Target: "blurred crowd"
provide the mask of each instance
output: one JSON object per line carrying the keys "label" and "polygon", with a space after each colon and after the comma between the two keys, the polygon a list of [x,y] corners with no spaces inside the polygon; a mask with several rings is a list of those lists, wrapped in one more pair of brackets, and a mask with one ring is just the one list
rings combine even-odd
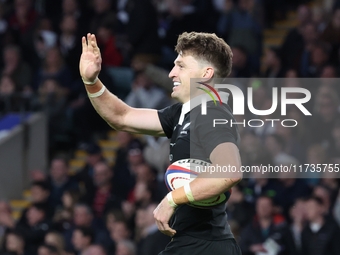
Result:
{"label": "blurred crowd", "polygon": [[[114,166],[105,161],[102,149],[96,144],[96,138],[105,136],[109,127],[97,114],[88,100],[79,75],[78,66],[81,53],[81,37],[88,32],[96,33],[103,60],[103,66],[100,77],[107,88],[133,107],[161,109],[173,103],[169,95],[173,85],[168,76],[176,56],[174,49],[178,35],[185,31],[214,32],[228,42],[233,51],[233,68],[230,78],[251,78],[246,86],[252,86],[254,108],[260,110],[269,109],[272,104],[272,84],[256,79],[261,78],[324,78],[323,82],[311,87],[312,99],[307,107],[314,117],[308,118],[296,107],[287,107],[287,118],[298,120],[298,127],[287,128],[269,123],[260,128],[239,127],[241,136],[240,150],[243,165],[340,164],[340,87],[335,83],[340,74],[340,0],[317,1],[311,9],[308,1],[256,0],[62,0],[0,0],[0,117],[12,112],[44,111],[48,117],[50,164],[48,171],[33,171],[31,185],[32,203],[16,222],[12,217],[8,201],[0,201],[0,254],[13,255],[157,255],[171,239],[158,231],[151,213],[167,192],[164,183],[164,173],[169,163],[169,143],[167,139],[148,136],[138,138],[123,132],[116,134],[119,145]],[[335,171],[318,178],[265,178],[259,175],[244,180],[234,188],[226,209],[233,232],[244,254],[340,254],[340,181]],[[280,47],[263,48],[264,29],[273,29],[275,21],[286,19],[288,11],[296,11],[298,25],[289,31]],[[56,156],[61,150],[71,154],[77,147],[87,151],[86,166],[74,175],[69,175],[69,158]],[[295,80],[279,84],[283,87],[308,87]],[[248,113],[241,118],[265,118]],[[281,118],[273,114],[272,119]]]}

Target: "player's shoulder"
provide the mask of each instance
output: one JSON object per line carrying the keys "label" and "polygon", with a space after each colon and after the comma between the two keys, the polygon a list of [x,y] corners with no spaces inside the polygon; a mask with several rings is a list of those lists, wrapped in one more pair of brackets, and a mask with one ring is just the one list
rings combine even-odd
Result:
{"label": "player's shoulder", "polygon": [[175,104],[168,106],[160,110],[157,111],[160,113],[169,113],[173,115],[174,114],[175,114],[179,112],[180,114],[182,107],[182,103],[175,103]]}
{"label": "player's shoulder", "polygon": [[[223,103],[222,102],[222,106],[220,103],[215,104],[213,101],[209,101],[207,104],[207,112],[206,116],[215,117],[226,118],[231,119],[229,118],[233,118],[233,116],[231,108],[227,104]],[[205,115],[199,114],[203,116]]]}

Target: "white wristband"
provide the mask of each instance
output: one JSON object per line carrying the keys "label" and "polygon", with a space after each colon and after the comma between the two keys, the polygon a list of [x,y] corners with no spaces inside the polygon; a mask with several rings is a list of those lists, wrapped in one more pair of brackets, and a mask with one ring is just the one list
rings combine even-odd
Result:
{"label": "white wristband", "polygon": [[192,193],[190,186],[190,183],[186,183],[188,184],[184,185],[184,190],[187,197],[189,201],[190,202],[194,202],[195,200]]}
{"label": "white wristband", "polygon": [[87,92],[88,96],[91,98],[93,98],[101,96],[104,92],[106,88],[104,85],[103,85],[101,89],[97,92],[95,93],[91,93]]}
{"label": "white wristband", "polygon": [[169,192],[167,195],[168,203],[169,203],[171,207],[176,208],[178,205],[173,201],[172,192]]}
{"label": "white wristband", "polygon": [[83,76],[82,79],[84,84],[88,85],[92,85],[96,83],[98,79],[98,75],[93,82],[84,81]]}

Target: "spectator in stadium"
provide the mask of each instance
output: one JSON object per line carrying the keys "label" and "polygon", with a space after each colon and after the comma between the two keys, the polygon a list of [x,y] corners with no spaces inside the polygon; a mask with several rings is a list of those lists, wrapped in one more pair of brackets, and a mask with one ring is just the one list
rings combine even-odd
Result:
{"label": "spectator in stadium", "polygon": [[[145,159],[146,163],[150,164],[149,165],[157,170],[157,177],[158,181],[163,181],[164,174],[167,168],[170,164],[168,154],[169,156],[170,140],[164,137],[145,136],[147,143],[143,151],[143,155]],[[157,157],[153,156],[157,153]]]}
{"label": "spectator in stadium", "polygon": [[107,233],[106,232],[105,227],[100,220],[94,217],[92,209],[88,205],[84,204],[77,204],[74,208],[73,222],[70,228],[65,231],[64,233],[64,237],[66,250],[72,250],[73,248],[71,241],[74,229],[77,227],[83,227],[92,228],[94,232],[95,239],[95,243],[100,243],[106,245],[108,241]]}
{"label": "spectator in stadium", "polygon": [[17,97],[17,86],[11,78],[11,77],[5,75],[1,77],[0,84],[0,112],[4,114],[4,113],[11,112],[19,112],[22,105],[20,98]]}
{"label": "spectator in stadium", "polygon": [[56,226],[56,228],[58,228],[63,231],[67,230],[71,225],[73,219],[74,207],[78,202],[79,200],[79,192],[76,190],[67,190],[63,193],[62,198],[62,207],[58,207],[55,212],[54,214],[53,221]]}
{"label": "spectator in stadium", "polygon": [[310,8],[306,5],[300,5],[297,10],[297,16],[298,24],[295,28],[291,29],[285,38],[283,43],[281,47],[282,51],[283,62],[283,66],[288,68],[297,67],[299,61],[298,56],[303,50],[305,44],[304,35],[305,25],[311,21],[311,12]]}
{"label": "spectator in stadium", "polygon": [[339,226],[340,226],[340,190],[339,190],[336,198],[335,201],[333,212],[333,214],[334,218]]}
{"label": "spectator in stadium", "polygon": [[[132,62],[135,57],[140,57],[149,63],[153,63],[159,59],[160,49],[160,41],[158,35],[158,28],[157,15],[156,10],[154,6],[150,1],[140,0],[131,0],[124,5],[119,11],[117,16],[121,23],[123,23],[123,27],[124,33],[126,33],[128,42],[130,47],[130,54],[132,57]],[[124,12],[126,13],[125,18],[128,17],[129,18],[124,20],[123,15],[119,16]]]}
{"label": "spectator in stadium", "polygon": [[38,248],[44,241],[45,234],[49,231],[50,227],[50,223],[47,216],[47,209],[45,205],[40,203],[33,203],[29,208],[27,212],[27,224],[20,222],[16,225],[15,229],[23,235],[26,243],[25,250],[28,254],[36,254]]}
{"label": "spectator in stadium", "polygon": [[32,75],[31,70],[27,63],[21,59],[21,52],[19,47],[15,45],[7,45],[3,50],[4,66],[1,72],[2,75],[6,75],[11,77],[13,81],[17,86],[17,90],[19,91],[23,91],[24,89],[29,90],[31,87]]}
{"label": "spectator in stadium", "polygon": [[83,251],[81,255],[107,255],[107,252],[105,248],[101,245],[95,244],[90,245],[86,250]]}
{"label": "spectator in stadium", "polygon": [[94,13],[90,21],[90,31],[95,34],[98,30],[99,26],[105,22],[114,22],[114,17],[116,16],[112,10],[112,1],[110,0],[95,0],[91,3],[93,4],[93,9]]}
{"label": "spectator in stadium", "polygon": [[225,14],[219,22],[219,27],[224,27],[222,39],[223,38],[232,46],[240,45],[245,48],[249,55],[249,61],[255,73],[258,73],[260,64],[259,61],[259,57],[262,51],[262,28],[258,22],[252,17],[251,11],[254,1],[242,0],[237,2],[239,3]]}
{"label": "spectator in stadium", "polygon": [[252,69],[249,63],[248,58],[248,54],[246,50],[243,46],[239,45],[236,45],[231,48],[233,55],[233,64],[231,73],[229,77],[242,78],[247,77],[251,77],[252,73]]}
{"label": "spectator in stadium", "polygon": [[87,16],[85,10],[84,12],[84,8],[80,8],[80,2],[77,0],[62,0],[62,16],[58,15],[58,19],[56,21],[56,27],[58,27],[60,23],[61,23],[60,18],[62,19],[62,17],[69,15],[73,16],[76,20],[78,25],[77,28],[79,34],[85,34],[89,25],[90,20]]}
{"label": "spectator in stadium", "polygon": [[137,182],[133,191],[133,198],[130,198],[129,202],[134,202],[134,204],[138,207],[145,207],[149,205],[152,201],[153,197],[153,190],[150,185],[146,182],[142,181],[138,181],[140,182]]}
{"label": "spectator in stadium", "polygon": [[14,0],[14,12],[10,16],[8,20],[8,25],[11,36],[15,43],[19,44],[22,50],[23,59],[30,63],[34,63],[34,56],[35,58],[34,50],[32,45],[34,29],[37,24],[39,17],[38,13],[34,10],[32,0]]}
{"label": "spectator in stadium", "polygon": [[285,145],[285,141],[284,140],[280,135],[276,134],[272,134],[268,136],[267,136],[265,140],[265,146],[269,153],[271,154],[273,162],[276,165],[280,165],[280,162],[282,162],[286,160],[290,160],[296,162],[298,162],[294,157],[284,152]]}
{"label": "spectator in stadium", "polygon": [[338,177],[338,173],[334,171],[336,166],[336,165],[333,166],[332,164],[337,164],[337,159],[335,158],[331,158],[333,159],[330,159],[331,164],[330,165],[323,165],[326,167],[324,172],[320,181],[320,186],[326,187],[329,191],[330,195],[331,207],[329,207],[333,209],[338,193],[340,186],[339,178]]}
{"label": "spectator in stadium", "polygon": [[86,164],[81,170],[76,173],[75,178],[85,189],[85,193],[82,194],[82,199],[80,200],[88,201],[92,201],[96,189],[93,182],[94,166],[98,163],[105,160],[104,159],[102,153],[102,151],[99,145],[95,143],[90,143],[85,145],[85,149],[87,153],[86,160]]}
{"label": "spectator in stadium", "polygon": [[123,240],[127,240],[131,238],[131,232],[127,225],[127,223],[123,221],[117,221],[115,224],[115,226],[110,233],[111,240],[115,242],[116,244],[121,241]]}
{"label": "spectator in stadium", "polygon": [[[151,193],[152,191],[152,196],[153,200],[160,201],[167,193],[168,192],[166,187],[164,184],[164,178],[160,179],[157,179],[157,170],[144,162],[137,167],[136,183],[143,182],[147,184],[150,188]],[[154,192],[157,191],[156,193]]]}
{"label": "spectator in stadium", "polygon": [[117,162],[118,165],[115,165],[114,170],[115,177],[113,180],[113,185],[119,189],[121,194],[123,198],[127,198],[129,193],[133,188],[136,182],[137,169],[140,164],[144,163],[143,150],[144,147],[140,140],[136,139],[132,139],[131,135],[124,132],[118,132],[118,139],[122,144],[120,149],[118,150],[117,155],[123,158],[118,159]]}
{"label": "spectator in stadium", "polygon": [[[133,135],[131,133],[120,131],[118,131],[117,134],[117,140],[119,144],[118,146],[117,155],[116,166],[115,164],[114,170],[115,176],[117,176],[119,172],[117,172],[115,171],[116,167],[122,168],[126,168],[128,164],[128,159],[127,161],[128,155],[128,149],[130,144],[136,142],[140,142],[134,139],[133,140]],[[123,173],[126,171],[122,172]]]}
{"label": "spectator in stadium", "polygon": [[324,209],[324,216],[333,219],[332,211],[334,203],[334,200],[331,200],[335,198],[334,196],[333,198],[332,190],[327,186],[320,184],[316,186],[315,186],[313,190],[312,195],[321,199]]}
{"label": "spectator in stadium", "polygon": [[[35,203],[39,203],[45,207],[46,209],[46,215],[47,219],[51,220],[53,216],[54,212],[54,208],[51,205],[49,200],[50,192],[50,188],[46,182],[44,181],[34,181],[31,185],[32,202]],[[19,223],[27,225],[28,215],[27,215],[29,208],[28,208],[24,210],[23,210],[21,218],[19,219]]]}
{"label": "spectator in stadium", "polygon": [[103,61],[103,66],[110,67],[114,67],[119,66],[123,63],[123,58],[116,46],[116,40],[115,36],[113,32],[114,30],[112,21],[104,21],[103,23],[99,25],[97,32],[98,40],[98,45],[101,49]]}
{"label": "spectator in stadium", "polygon": [[64,255],[65,253],[65,242],[62,234],[56,231],[51,231],[46,234],[44,239],[44,243],[48,245],[52,246],[56,248],[58,252],[58,255]]}
{"label": "spectator in stadium", "polygon": [[270,158],[267,151],[262,149],[262,142],[259,136],[258,136],[252,132],[243,132],[242,138],[240,145],[240,151],[242,158],[243,164],[247,165],[251,165],[255,163],[259,159],[264,159],[264,155]]}
{"label": "spectator in stadium", "polygon": [[311,44],[310,53],[305,54],[303,59],[302,60],[303,62],[301,71],[301,75],[304,77],[320,77],[323,69],[329,62],[330,60],[331,49],[329,45],[324,43],[316,43],[312,45]]}
{"label": "spectator in stadium", "polygon": [[254,206],[258,198],[264,195],[270,197],[275,203],[277,199],[277,198],[282,192],[282,188],[279,184],[277,180],[270,178],[266,178],[262,174],[255,174],[253,180],[248,182],[248,184],[243,191],[245,196],[245,200],[251,204]]}
{"label": "spectator in stadium", "polygon": [[289,209],[294,203],[296,198],[309,196],[311,194],[311,190],[309,186],[306,184],[305,180],[297,178],[293,175],[289,176],[284,173],[282,175],[283,178],[280,178],[281,188],[282,186],[282,191],[278,196],[276,201],[281,208],[282,210],[282,214],[287,218],[289,218]]}
{"label": "spectator in stadium", "polygon": [[306,222],[306,218],[305,199],[297,198],[293,206],[289,209],[290,220],[290,224],[289,224],[283,228],[282,235],[280,239],[280,244],[282,248],[282,255],[287,255],[291,254],[302,255],[301,250],[301,234]]}
{"label": "spectator in stadium", "polygon": [[[323,164],[327,162],[328,162],[327,152],[323,147],[321,144],[316,144],[309,146],[307,150],[307,155],[306,162],[307,164],[311,164],[312,166],[309,167],[308,170],[311,170],[313,165],[317,166],[317,164]],[[306,181],[309,185],[314,186],[318,184],[319,182],[322,174],[315,172],[309,171],[303,176],[307,178]]]}
{"label": "spectator in stadium", "polygon": [[306,255],[315,254],[315,255],[322,254],[340,254],[340,231],[339,226],[331,221],[327,220],[324,216],[326,212],[326,208],[323,203],[321,199],[317,197],[312,197],[306,201],[306,216],[308,221],[308,225],[303,229],[302,236],[302,254]]}
{"label": "spectator in stadium", "polygon": [[12,211],[10,205],[5,201],[0,201],[0,251],[1,251],[3,247],[2,246],[6,233],[15,226],[15,220],[12,218],[11,213]]}
{"label": "spectator in stadium", "polygon": [[39,246],[37,255],[61,255],[58,252],[57,248],[51,245],[45,244],[43,244]]}
{"label": "spectator in stadium", "polygon": [[140,164],[144,163],[144,159],[143,154],[144,145],[138,140],[136,139],[129,144],[128,149],[127,160],[128,158],[128,167],[131,172],[135,175],[138,173],[137,169]]}
{"label": "spectator in stadium", "polygon": [[[35,52],[37,56],[37,65],[41,66],[41,60],[43,60],[46,56],[48,51],[52,48],[57,46],[57,34],[53,29],[52,23],[50,19],[48,17],[44,17],[40,19],[39,20],[38,24],[35,30],[34,44],[35,48]],[[36,71],[38,70],[33,70]]]}
{"label": "spectator in stadium", "polygon": [[266,50],[265,55],[264,64],[266,68],[266,70],[263,75],[263,77],[268,78],[283,78],[285,75],[285,70],[282,64],[281,55],[281,50],[277,48],[271,47]]}
{"label": "spectator in stadium", "polygon": [[43,80],[38,89],[39,97],[39,102],[36,102],[40,105],[36,107],[38,107],[46,112],[47,115],[53,118],[59,114],[60,116],[60,112],[65,110],[66,104],[66,100],[67,92],[60,84],[57,80],[50,78]]}
{"label": "spectator in stadium", "polygon": [[[77,18],[72,14],[65,14],[62,18],[60,25],[61,34],[59,35],[58,42],[60,51],[67,65],[70,69],[73,77],[73,79],[79,78],[77,74],[78,74],[78,64],[76,61],[77,57],[81,52],[81,45],[78,39],[77,41],[78,35],[78,27]],[[76,0],[65,0],[62,2],[76,2]]]}
{"label": "spectator in stadium", "polygon": [[56,79],[61,86],[67,91],[67,95],[75,91],[77,87],[73,87],[72,78],[72,74],[69,68],[65,65],[64,60],[58,47],[53,47],[47,51],[45,59],[41,69],[37,72],[37,78],[35,84],[36,89],[42,81],[47,78],[51,78]]}
{"label": "spectator in stadium", "polygon": [[161,109],[169,105],[170,105],[170,101],[166,94],[164,90],[160,88],[149,79],[144,73],[141,72],[136,74],[136,77],[132,85],[132,91],[128,95],[125,100],[125,101],[129,106],[137,108],[142,108]]}
{"label": "spectator in stadium", "polygon": [[93,243],[94,239],[94,233],[92,229],[91,228],[83,227],[77,227],[73,232],[72,239],[72,243],[76,251],[76,255],[80,255],[84,251]]}
{"label": "spectator in stadium", "polygon": [[[255,213],[252,204],[251,204],[245,200],[245,196],[242,191],[242,187],[238,185],[234,186],[232,190],[232,194],[229,199],[227,205],[227,212],[229,224],[231,225],[232,231],[235,236],[236,236],[236,240],[238,240],[238,233],[250,222],[253,217]],[[257,179],[255,180],[259,180],[261,179]],[[269,179],[264,179],[267,180]]]}
{"label": "spectator in stadium", "polygon": [[136,255],[136,249],[135,245],[132,241],[128,240],[123,240],[118,242],[116,251],[115,255]]}
{"label": "spectator in stadium", "polygon": [[113,230],[115,226],[115,223],[121,221],[126,221],[126,217],[122,210],[118,210],[114,209],[108,212],[106,216],[106,222],[105,220],[106,226],[106,228],[109,232]]}
{"label": "spectator in stadium", "polygon": [[256,202],[256,215],[251,223],[246,227],[243,230],[240,237],[240,242],[239,244],[242,251],[242,254],[246,255],[251,254],[256,254],[259,252],[266,252],[263,245],[266,240],[270,237],[282,230],[285,220],[283,216],[278,214],[274,214],[274,210],[273,203],[271,198],[264,196],[260,196]]}
{"label": "spectator in stadium", "polygon": [[182,33],[185,31],[198,31],[202,25],[202,20],[196,10],[192,5],[191,1],[171,0],[166,1],[167,6],[165,10],[163,10],[164,14],[160,19],[160,35],[162,42],[162,63],[164,63],[165,68],[170,68],[174,58],[177,58],[173,51],[173,48],[176,43],[177,39],[177,35]]}
{"label": "spectator in stadium", "polygon": [[28,253],[25,250],[25,241],[23,235],[19,232],[15,231],[11,231],[7,233],[5,240],[3,249],[1,250],[1,254],[8,254],[24,255]]}
{"label": "spectator in stadium", "polygon": [[284,151],[286,153],[289,155],[294,155],[295,158],[300,162],[306,162],[306,147],[303,142],[299,139],[298,140],[298,136],[295,131],[295,130],[289,128],[285,128],[285,127],[281,125],[278,125],[274,128],[276,129],[275,133],[283,138],[285,142]]}
{"label": "spectator in stadium", "polygon": [[340,25],[340,8],[336,8],[333,12],[331,19],[331,20],[328,24],[323,32],[320,36],[320,39],[325,42],[330,44],[331,45],[333,49],[332,52],[335,53],[339,49],[340,41],[340,31],[339,33]]}
{"label": "spectator in stadium", "polygon": [[333,89],[322,86],[318,90],[316,95],[315,106],[314,104],[315,110],[313,115],[313,119],[310,121],[311,127],[311,136],[309,141],[312,143],[319,143],[324,146],[329,146],[331,142],[332,138],[332,130],[336,122],[340,115],[338,111],[339,102],[339,98],[337,94]]}
{"label": "spectator in stadium", "polygon": [[76,181],[68,175],[69,167],[68,162],[63,158],[54,158],[51,162],[50,170],[50,174],[47,180],[48,183],[51,188],[50,202],[53,207],[55,208],[58,206],[62,205],[62,201],[61,200],[63,193],[67,190],[78,189],[78,185]]}
{"label": "spectator in stadium", "polygon": [[107,164],[103,162],[98,162],[94,167],[94,184],[96,188],[92,204],[92,207],[96,216],[99,217],[103,216],[109,209],[120,209],[122,199],[121,199],[118,188],[112,185],[113,172]]}
{"label": "spectator in stadium", "polygon": [[160,253],[164,248],[170,240],[168,236],[163,235],[158,229],[153,217],[153,212],[157,206],[157,204],[151,204],[144,209],[138,209],[136,217],[136,227],[139,228],[140,235],[140,239],[137,245],[137,255],[156,255]]}
{"label": "spectator in stadium", "polygon": [[321,72],[320,78],[324,78],[326,79],[321,79],[321,83],[320,86],[324,86],[329,87],[333,89],[337,92],[338,96],[340,96],[340,90],[338,86],[336,84],[336,79],[339,75],[338,69],[335,65],[329,64],[324,66]]}

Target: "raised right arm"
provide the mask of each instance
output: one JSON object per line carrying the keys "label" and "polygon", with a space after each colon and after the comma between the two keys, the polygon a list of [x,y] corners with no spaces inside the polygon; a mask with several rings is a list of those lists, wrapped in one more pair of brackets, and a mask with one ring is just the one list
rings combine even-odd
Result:
{"label": "raised right arm", "polygon": [[[106,89],[100,96],[94,97],[89,97],[93,106],[100,116],[113,128],[117,130],[141,134],[147,134],[157,136],[165,136],[156,110],[150,109],[138,109],[130,107],[117,97]],[[97,45],[95,35],[87,34],[87,42],[85,37],[82,38],[82,53],[79,66],[81,76],[85,84],[86,90],[90,93],[96,93],[101,90],[103,86],[102,82],[98,79],[94,84],[90,85],[85,83],[90,83],[95,80],[98,76],[101,69],[101,60],[102,62],[100,51]]]}

